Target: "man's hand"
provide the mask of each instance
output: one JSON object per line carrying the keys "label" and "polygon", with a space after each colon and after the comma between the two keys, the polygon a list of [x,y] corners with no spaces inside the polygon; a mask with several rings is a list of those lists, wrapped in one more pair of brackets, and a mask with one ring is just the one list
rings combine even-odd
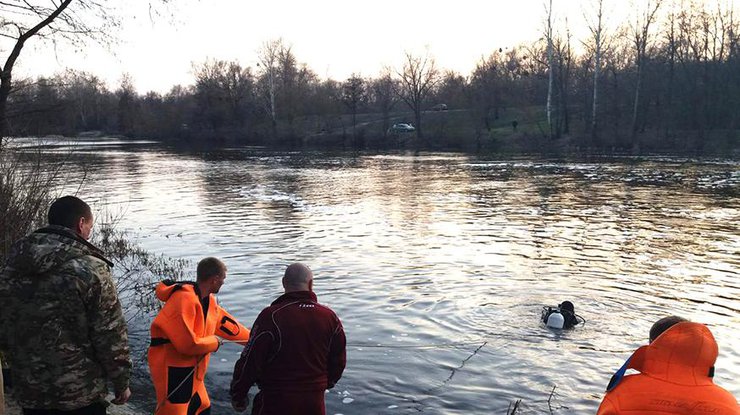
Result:
{"label": "man's hand", "polygon": [[126,403],[130,398],[131,397],[131,393],[130,388],[127,387],[126,389],[116,394],[115,398],[110,402],[117,405],[122,405]]}
{"label": "man's hand", "polygon": [[237,412],[244,412],[247,408],[248,402],[246,398],[245,400],[240,402],[238,401],[232,400],[231,404],[232,404],[233,409]]}

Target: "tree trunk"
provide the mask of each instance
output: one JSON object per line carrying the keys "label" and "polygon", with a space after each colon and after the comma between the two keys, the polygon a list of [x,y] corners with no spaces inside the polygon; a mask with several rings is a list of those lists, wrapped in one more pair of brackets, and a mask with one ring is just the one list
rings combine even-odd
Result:
{"label": "tree trunk", "polygon": [[635,146],[639,147],[639,143],[637,142],[638,120],[638,111],[641,88],[642,80],[643,60],[641,57],[637,57],[639,61],[637,65],[637,75],[636,84],[633,107],[631,136],[633,148]]}
{"label": "tree trunk", "polygon": [[390,127],[390,110],[385,108],[383,108],[382,117],[383,115],[383,125],[382,129],[383,133],[383,139],[387,139],[388,134],[388,130]]}
{"label": "tree trunk", "polygon": [[674,27],[673,16],[671,15],[669,38],[669,48],[670,52],[669,57],[669,72],[666,105],[666,110],[667,114],[671,118],[665,120],[665,137],[672,136],[675,124],[675,110],[673,101],[675,80],[675,66],[676,44],[674,33]]}
{"label": "tree trunk", "polygon": [[26,41],[37,34],[40,30],[47,26],[63,12],[68,7],[72,0],[65,0],[56,7],[52,13],[35,26],[19,36],[13,48],[4,65],[0,70],[0,152],[3,148],[3,141],[8,133],[7,110],[7,102],[12,86],[12,71],[23,47]]}
{"label": "tree trunk", "polygon": [[9,131],[8,132],[7,107],[7,102],[11,88],[11,79],[9,71],[6,76],[5,71],[0,74],[0,153],[4,148],[5,140]]}
{"label": "tree trunk", "polygon": [[353,108],[352,115],[353,135],[353,147],[356,148],[357,146],[356,124],[356,109]]}
{"label": "tree trunk", "polygon": [[274,72],[274,68],[271,67],[269,70],[269,84],[270,106],[270,110],[272,133],[273,139],[276,140],[278,135],[277,130],[277,119],[276,108],[275,87]]}
{"label": "tree trunk", "polygon": [[598,0],[597,27],[594,34],[595,38],[594,74],[593,85],[592,117],[591,122],[591,134],[592,140],[596,140],[598,132],[598,108],[599,86],[599,81],[601,65],[602,43],[602,8],[603,4],[602,0]]}
{"label": "tree trunk", "polygon": [[[649,37],[649,33],[650,27],[661,4],[662,0],[656,0],[653,8],[648,0],[646,7],[646,12],[642,21],[638,18],[635,28],[636,63],[637,71],[636,87],[635,92],[633,108],[632,124],[631,139],[633,147],[639,148],[640,144],[637,138],[637,133],[640,128],[639,121],[639,114],[640,98],[642,83],[642,78],[646,61],[646,53]],[[644,131],[644,123],[642,128]]]}
{"label": "tree trunk", "polygon": [[599,64],[600,66],[600,50],[597,50],[596,57],[596,64],[594,69],[593,92],[591,122],[592,138],[596,138],[597,134],[598,122],[597,114],[598,110],[598,100],[599,84],[598,79],[600,75]]}
{"label": "tree trunk", "polygon": [[547,33],[547,41],[548,43],[547,48],[548,70],[549,74],[548,85],[548,89],[546,109],[550,138],[553,138],[552,106],[552,101],[554,77],[552,34],[551,15],[552,17],[552,0],[550,0],[548,12]]}
{"label": "tree trunk", "polygon": [[421,142],[423,138],[423,136],[421,126],[421,103],[418,103],[414,111],[415,113],[415,119],[416,124],[415,126],[417,139]]}

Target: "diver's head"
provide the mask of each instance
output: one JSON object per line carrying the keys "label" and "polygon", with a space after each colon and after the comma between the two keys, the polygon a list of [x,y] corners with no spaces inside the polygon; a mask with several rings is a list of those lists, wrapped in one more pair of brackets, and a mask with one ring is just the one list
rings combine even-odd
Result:
{"label": "diver's head", "polygon": [[563,301],[558,307],[560,310],[567,311],[573,314],[574,312],[574,306],[572,302],[568,301]]}

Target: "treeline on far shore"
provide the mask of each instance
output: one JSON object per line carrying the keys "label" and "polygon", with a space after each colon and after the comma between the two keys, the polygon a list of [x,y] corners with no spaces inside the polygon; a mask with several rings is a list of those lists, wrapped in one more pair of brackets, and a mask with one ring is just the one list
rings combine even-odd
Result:
{"label": "treeline on far shore", "polygon": [[731,7],[710,9],[703,3],[687,2],[684,8],[668,7],[663,2],[663,9],[645,10],[642,18],[608,32],[594,23],[592,39],[573,39],[567,26],[554,24],[543,38],[535,43],[496,49],[478,62],[472,73],[466,75],[438,68],[432,55],[406,54],[402,67],[388,69],[371,78],[354,75],[343,81],[322,78],[295,56],[289,44],[281,40],[266,42],[257,53],[258,67],[243,67],[237,62],[209,60],[194,65],[193,86],[174,86],[168,93],[137,93],[129,76],[124,75],[118,86],[110,87],[94,74],[70,70],[52,77],[16,81],[8,106],[9,133],[16,136],[72,135],[93,130],[135,138],[171,140],[192,144],[226,143],[291,146],[340,146],[346,148],[506,149],[532,150],[551,147],[726,152],[740,147],[740,27]]}

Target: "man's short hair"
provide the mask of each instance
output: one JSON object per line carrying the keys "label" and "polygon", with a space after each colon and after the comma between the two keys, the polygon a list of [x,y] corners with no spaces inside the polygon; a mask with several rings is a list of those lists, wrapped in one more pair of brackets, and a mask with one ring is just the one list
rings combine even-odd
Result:
{"label": "man's short hair", "polygon": [[284,287],[293,289],[298,288],[302,288],[313,279],[313,274],[309,267],[301,263],[293,263],[286,268],[283,279]]}
{"label": "man's short hair", "polygon": [[649,338],[650,342],[654,341],[658,337],[664,332],[674,325],[681,322],[685,322],[689,320],[676,316],[668,316],[661,319],[654,323],[651,328],[649,334]]}
{"label": "man's short hair", "polygon": [[225,273],[226,269],[225,265],[222,261],[217,258],[213,257],[208,257],[203,259],[198,263],[197,268],[197,282],[201,282],[206,280],[211,277]]}
{"label": "man's short hair", "polygon": [[84,217],[92,221],[92,212],[90,206],[80,199],[74,196],[64,196],[54,201],[51,205],[48,212],[48,221],[49,225],[53,225],[62,226],[70,229],[74,229],[81,218]]}

